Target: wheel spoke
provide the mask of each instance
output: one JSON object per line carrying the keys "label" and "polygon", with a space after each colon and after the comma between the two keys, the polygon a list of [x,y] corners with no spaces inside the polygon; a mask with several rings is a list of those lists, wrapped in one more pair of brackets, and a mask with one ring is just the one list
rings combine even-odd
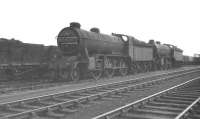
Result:
{"label": "wheel spoke", "polygon": [[121,59],[120,64],[120,66],[119,73],[123,76],[127,75],[128,71],[128,69],[126,64],[123,59],[122,61]]}
{"label": "wheel spoke", "polygon": [[102,71],[100,70],[93,70],[95,71],[91,71],[91,75],[93,79],[97,80],[101,78],[102,74]]}
{"label": "wheel spoke", "polygon": [[60,71],[60,75],[63,80],[68,80],[69,76],[69,71],[65,70],[67,69],[62,69],[64,70]]}
{"label": "wheel spoke", "polygon": [[80,70],[77,66],[77,68],[74,68],[71,73],[71,77],[73,81],[78,81],[80,78]]}
{"label": "wheel spoke", "polygon": [[128,69],[126,68],[120,68],[119,71],[122,76],[123,76],[127,75],[128,71]]}
{"label": "wheel spoke", "polygon": [[115,70],[111,68],[107,69],[105,69],[105,74],[108,78],[112,78],[114,74]]}

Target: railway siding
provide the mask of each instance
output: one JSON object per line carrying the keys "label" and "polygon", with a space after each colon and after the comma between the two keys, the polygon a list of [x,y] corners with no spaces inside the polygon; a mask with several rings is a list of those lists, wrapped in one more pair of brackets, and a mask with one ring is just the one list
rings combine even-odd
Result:
{"label": "railway siding", "polygon": [[198,103],[200,99],[199,97],[200,95],[199,91],[200,91],[199,83],[200,77],[197,77],[185,82],[165,90],[154,94],[121,107],[111,111],[98,116],[91,119],[127,119],[131,118],[152,119],[161,119],[159,118],[168,119],[172,118],[179,119],[188,117],[192,117],[192,119],[196,119],[199,115],[197,108],[192,112],[196,112],[197,113],[189,113],[188,111],[192,109],[192,107]]}
{"label": "railway siding", "polygon": [[[40,96],[53,94],[63,92],[77,90],[88,87],[92,87],[94,86],[107,84],[117,82],[121,82],[121,77],[115,77],[115,78],[107,80],[107,79],[97,81],[93,81],[81,82],[77,84],[69,83],[69,85],[66,85],[68,84],[62,86],[49,88],[47,89],[43,89],[27,91],[14,93],[13,94],[5,95],[0,96],[0,103],[13,102],[11,101],[20,100],[23,96],[23,99],[25,99],[33,97],[38,97]],[[156,76],[160,76],[165,74],[166,75],[177,72],[187,70],[194,70],[200,68],[198,67],[184,67],[176,70],[162,71],[150,72],[142,74],[134,75],[136,76],[131,76],[123,77],[124,80],[122,81],[134,80],[138,80],[149,77]]]}
{"label": "railway siding", "polygon": [[[86,103],[86,106],[89,101],[89,103],[94,100],[105,99],[105,97],[112,98],[110,99],[116,98],[116,93],[118,98],[120,93],[120,96],[124,91],[126,92],[130,90],[141,89],[154,85],[158,84],[158,85],[164,81],[162,80],[171,79],[177,77],[178,77],[189,74],[189,72],[185,73],[186,72],[183,72],[179,74],[174,76],[170,76],[167,78],[156,79],[152,81],[148,81],[144,83],[136,84],[132,84],[129,82],[128,84],[132,85],[128,85],[127,87],[127,83],[121,82],[122,83],[118,86],[113,84],[108,86],[102,86],[102,85],[98,87],[86,88],[86,89],[73,92],[70,92],[66,94],[50,95],[42,97],[37,97],[26,102],[26,100],[22,100],[17,102],[8,103],[3,105],[2,111],[6,111],[6,114],[1,114],[2,118],[17,117],[21,116],[24,117],[28,117],[33,116],[35,119],[35,116],[44,116],[55,117],[64,116],[63,114],[59,114],[54,112],[59,112],[59,113],[63,112],[67,113],[71,112],[76,111],[75,107],[77,106],[75,105],[81,106]],[[12,115],[12,111],[17,112],[19,112],[17,114],[13,114]],[[197,71],[190,71],[191,74],[191,72],[195,73]],[[109,97],[110,95],[115,96],[113,97]],[[7,115],[7,113],[11,113],[11,114]],[[27,111],[25,110],[30,109]],[[123,84],[124,86],[121,85]]]}

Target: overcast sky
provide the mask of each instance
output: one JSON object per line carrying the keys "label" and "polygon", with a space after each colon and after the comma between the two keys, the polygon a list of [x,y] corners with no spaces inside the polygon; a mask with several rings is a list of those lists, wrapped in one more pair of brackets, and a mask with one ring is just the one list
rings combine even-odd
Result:
{"label": "overcast sky", "polygon": [[184,50],[184,54],[191,55],[195,53],[200,53],[200,0],[97,0],[27,0],[0,0],[0,37],[9,38],[14,38],[29,43],[34,43],[50,45],[56,45],[56,36],[61,29],[68,26],[70,22],[75,21],[81,23],[83,29],[89,30],[92,27],[98,27],[102,33],[110,34],[111,32],[131,35],[138,39],[146,42],[150,39],[161,41],[161,43],[167,43],[176,45]]}

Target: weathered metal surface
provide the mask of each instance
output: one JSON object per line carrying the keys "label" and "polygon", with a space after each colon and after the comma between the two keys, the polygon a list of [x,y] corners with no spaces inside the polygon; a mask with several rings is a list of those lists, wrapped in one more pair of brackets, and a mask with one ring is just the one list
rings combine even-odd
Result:
{"label": "weathered metal surface", "polygon": [[54,56],[58,54],[58,48],[55,46],[45,46],[41,44],[36,44],[24,43],[17,40],[11,39],[12,40],[4,39],[0,38],[0,64],[28,64],[26,63],[31,64],[40,63],[44,62],[49,61],[54,58]]}
{"label": "weathered metal surface", "polygon": [[[67,27],[62,30],[61,31],[58,36],[57,41],[58,41],[58,45],[64,53],[65,52],[70,52],[67,54],[71,54],[73,55],[77,53],[78,52],[82,52],[86,50],[88,51],[89,55],[91,55],[97,53],[102,54],[100,53],[107,54],[121,54],[123,50],[124,46],[124,43],[121,38],[114,36],[98,33],[87,31],[80,29],[71,28]],[[66,48],[63,48],[61,47],[65,47]],[[72,52],[74,53],[71,53]]]}
{"label": "weathered metal surface", "polygon": [[153,59],[153,45],[148,44],[144,42],[142,42],[138,40],[133,37],[128,37],[128,55],[131,57],[132,61],[152,61]]}
{"label": "weathered metal surface", "polygon": [[174,57],[176,61],[183,61],[183,56],[182,52],[178,51],[175,50],[174,52],[174,56],[172,57]]}
{"label": "weathered metal surface", "polygon": [[168,45],[159,44],[155,44],[157,52],[158,55],[161,56],[165,56],[169,57],[171,53],[171,51],[170,47],[166,46]]}
{"label": "weathered metal surface", "polygon": [[153,59],[153,51],[152,47],[148,47],[134,46],[133,49],[133,53],[134,55],[133,60],[136,61],[152,61]]}

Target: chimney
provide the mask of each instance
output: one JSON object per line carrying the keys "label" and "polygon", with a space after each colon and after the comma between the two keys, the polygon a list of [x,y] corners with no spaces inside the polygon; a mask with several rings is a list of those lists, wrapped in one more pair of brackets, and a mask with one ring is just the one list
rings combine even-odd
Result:
{"label": "chimney", "polygon": [[160,41],[156,41],[157,44],[161,44]]}
{"label": "chimney", "polygon": [[91,32],[100,33],[100,32],[99,28],[93,27],[95,28],[91,28],[90,30]]}
{"label": "chimney", "polygon": [[149,39],[149,44],[153,44],[151,45],[155,44],[155,42],[152,38],[150,41]]}
{"label": "chimney", "polygon": [[81,27],[80,23],[76,22],[71,22],[70,25],[71,28],[75,28],[80,29]]}

